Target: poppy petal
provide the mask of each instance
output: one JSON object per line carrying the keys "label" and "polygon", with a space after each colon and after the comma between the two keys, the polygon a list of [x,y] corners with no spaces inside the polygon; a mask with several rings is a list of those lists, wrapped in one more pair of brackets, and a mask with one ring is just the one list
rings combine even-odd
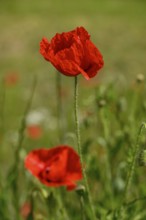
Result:
{"label": "poppy petal", "polygon": [[77,27],[76,29],[68,32],[64,32],[60,34],[58,33],[53,37],[50,44],[46,38],[43,38],[40,44],[40,52],[45,59],[53,64],[54,67],[60,72],[65,75],[70,76],[75,76],[79,74],[82,74],[87,80],[95,76],[97,73],[102,67],[104,63],[103,58],[100,52],[96,46],[94,45],[90,39],[90,36],[86,30],[82,27]]}
{"label": "poppy petal", "polygon": [[50,149],[46,149],[42,148],[41,149],[33,150],[28,154],[25,160],[25,167],[36,177],[44,184],[47,186],[57,187],[62,186],[66,186],[68,190],[69,188],[70,190],[74,188],[75,188],[76,184],[75,182],[82,179],[82,170],[80,162],[80,159],[78,155],[73,148],[65,145],[66,146],[58,146]]}

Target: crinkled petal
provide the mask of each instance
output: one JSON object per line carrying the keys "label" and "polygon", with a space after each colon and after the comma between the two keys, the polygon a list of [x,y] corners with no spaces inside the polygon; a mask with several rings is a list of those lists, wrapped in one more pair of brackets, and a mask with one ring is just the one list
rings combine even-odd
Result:
{"label": "crinkled petal", "polygon": [[40,43],[40,52],[44,57],[44,58],[48,60],[48,53],[50,45],[47,39],[48,38],[43,38],[41,42]]}
{"label": "crinkled petal", "polygon": [[25,167],[36,177],[44,184],[47,186],[55,186],[53,187],[66,186],[71,188],[76,185],[75,181],[82,179],[82,171],[80,161],[80,159],[77,153],[71,147],[67,146],[57,146],[57,147],[49,149],[39,149],[31,151],[27,156],[25,160]]}
{"label": "crinkled petal", "polygon": [[76,30],[77,35],[78,35],[82,42],[86,42],[85,41],[90,39],[90,35],[88,33],[85,29],[84,27],[77,27]]}
{"label": "crinkled petal", "polygon": [[49,42],[44,37],[40,45],[40,52],[44,57],[44,58],[52,63],[56,69],[65,75],[70,76],[75,76],[79,74],[82,74],[87,80],[95,76],[99,70],[100,69],[102,68],[103,64],[104,64],[103,59],[101,54],[94,44],[90,41],[90,36],[86,30],[82,27],[79,27],[74,30],[69,32],[65,32],[61,34],[56,34],[52,39],[50,45]]}

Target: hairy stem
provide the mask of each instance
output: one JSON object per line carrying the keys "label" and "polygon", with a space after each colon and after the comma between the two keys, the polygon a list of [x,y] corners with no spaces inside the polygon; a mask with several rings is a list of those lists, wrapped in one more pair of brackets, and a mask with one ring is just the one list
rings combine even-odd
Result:
{"label": "hairy stem", "polygon": [[62,106],[61,91],[61,74],[57,72],[56,75],[56,88],[57,104],[57,120],[58,130],[58,134],[59,142],[62,142],[62,119],[61,121],[62,117]]}
{"label": "hairy stem", "polygon": [[146,128],[146,124],[144,123],[142,123],[139,129],[137,136],[136,144],[135,144],[133,156],[132,160],[128,173],[127,180],[126,182],[124,195],[123,202],[127,202],[126,201],[129,194],[129,190],[131,186],[133,177],[136,164],[136,160],[138,155],[140,146],[139,144],[141,135],[143,128]]}
{"label": "hairy stem", "polygon": [[86,172],[84,164],[82,150],[81,146],[80,129],[78,115],[78,79],[76,75],[75,79],[75,83],[74,98],[74,108],[75,116],[76,130],[77,144],[78,154],[79,152],[81,162],[83,175],[84,179],[85,187],[86,187],[87,195],[88,200],[92,215],[92,220],[95,220],[96,218],[95,212],[93,206],[91,195],[88,183],[87,178]]}
{"label": "hairy stem", "polygon": [[121,219],[123,219],[123,217],[125,213],[125,209],[124,205],[128,202],[127,201],[129,195],[130,189],[132,182],[133,177],[136,165],[137,158],[139,153],[140,148],[140,144],[139,144],[142,132],[143,129],[146,128],[146,123],[142,123],[138,131],[136,143],[134,147],[134,150],[133,154],[132,161],[129,168],[126,182],[125,189],[121,204],[120,209],[121,209],[119,214]]}

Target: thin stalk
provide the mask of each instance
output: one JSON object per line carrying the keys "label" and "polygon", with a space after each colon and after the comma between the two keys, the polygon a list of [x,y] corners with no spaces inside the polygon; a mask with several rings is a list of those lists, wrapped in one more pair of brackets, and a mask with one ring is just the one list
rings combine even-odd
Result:
{"label": "thin stalk", "polygon": [[92,215],[92,220],[93,220],[97,219],[95,213],[95,209],[94,211],[92,200],[90,191],[88,183],[87,178],[86,172],[84,164],[82,150],[81,146],[80,129],[78,115],[78,80],[76,75],[75,80],[75,82],[74,87],[75,85],[74,94],[74,108],[75,118],[76,130],[77,144],[78,154],[79,152],[82,168],[83,176],[86,189],[87,193],[87,196],[88,200]]}
{"label": "thin stalk", "polygon": [[0,115],[0,130],[2,133],[3,135],[4,133],[5,128],[4,123],[4,114],[5,106],[6,92],[5,88],[4,79],[2,79],[2,83],[1,81],[2,85],[1,98],[0,109],[1,107],[0,112],[1,110]]}
{"label": "thin stalk", "polygon": [[105,163],[106,173],[108,184],[106,184],[108,188],[107,190],[110,196],[111,204],[112,206],[113,198],[112,183],[112,175],[111,171],[110,158],[108,146],[109,134],[107,118],[105,112],[106,114],[104,106],[100,111],[100,116],[103,128],[104,138],[106,143],[105,146],[106,154]]}
{"label": "thin stalk", "polygon": [[146,128],[146,123],[142,123],[138,131],[136,143],[134,149],[134,151],[132,161],[130,166],[128,172],[125,188],[124,195],[121,202],[120,211],[119,216],[120,214],[121,219],[123,219],[123,215],[125,214],[125,205],[127,202],[128,197],[129,195],[130,189],[132,182],[132,180],[133,178],[136,165],[137,158],[140,150],[140,146],[139,144],[142,132],[143,129]]}
{"label": "thin stalk", "polygon": [[61,74],[57,72],[56,77],[56,87],[57,103],[57,118],[58,132],[59,142],[62,142],[62,106],[61,91]]}
{"label": "thin stalk", "polygon": [[146,123],[142,123],[139,129],[137,136],[136,144],[135,144],[133,156],[131,164],[129,169],[126,183],[125,188],[123,200],[123,202],[126,202],[129,192],[129,190],[131,186],[134,173],[136,165],[136,162],[139,151],[140,146],[139,144],[141,136],[141,135],[143,128],[146,128]]}
{"label": "thin stalk", "polygon": [[81,214],[81,220],[85,220],[84,206],[84,200],[83,196],[80,196],[80,200]]}
{"label": "thin stalk", "polygon": [[58,192],[57,193],[56,199],[59,207],[59,208],[61,212],[63,220],[64,219],[68,219],[69,220],[69,215],[68,215],[66,207],[64,207],[64,203],[63,203],[60,191]]}
{"label": "thin stalk", "polygon": [[[3,146],[2,141],[3,143],[3,138],[5,131],[5,115],[4,117],[5,107],[6,93],[4,81],[4,78],[2,78],[2,82],[1,83],[2,85],[1,90],[0,105],[0,137],[1,147]],[[9,219],[5,216],[7,216],[7,212],[5,212],[5,209],[7,209],[7,206],[5,200],[6,200],[4,196],[2,195],[1,194],[2,198],[0,198],[0,200],[3,200],[3,205],[4,207],[2,208],[3,216],[6,218],[4,219]],[[3,192],[4,192],[4,188],[2,180],[3,180],[2,175],[2,170],[0,170],[0,188],[2,191]]]}
{"label": "thin stalk", "polygon": [[142,196],[144,197],[137,198],[133,200],[132,201],[127,203],[126,206],[131,206],[138,202],[142,201],[146,201],[146,196]]}
{"label": "thin stalk", "polygon": [[[138,105],[139,95],[138,91],[134,91],[133,94],[132,100],[131,101],[131,105],[129,106],[131,106],[130,110],[129,119],[130,126],[131,134],[134,134],[136,131],[135,126],[132,125],[134,124],[136,120],[135,121],[136,117],[135,115],[136,113],[137,107]],[[133,137],[132,142],[134,139]]]}
{"label": "thin stalk", "polygon": [[20,219],[19,214],[19,194],[18,187],[19,169],[20,159],[19,154],[22,147],[22,145],[24,138],[24,132],[26,125],[26,117],[30,109],[32,102],[34,94],[34,93],[36,86],[36,78],[34,78],[34,82],[33,83],[31,95],[29,100],[28,101],[26,108],[24,112],[20,127],[18,134],[18,141],[15,150],[14,157],[15,155],[14,163],[11,169],[8,174],[8,178],[10,178],[12,186],[14,197],[14,203],[16,211],[16,219],[18,220]]}
{"label": "thin stalk", "polygon": [[15,153],[17,154],[15,154],[17,158],[15,158],[19,160],[19,154],[21,147],[22,149],[22,145],[24,138],[24,131],[26,127],[26,117],[31,107],[33,98],[34,96],[36,86],[37,82],[37,78],[35,76],[34,79],[32,87],[32,91],[29,99],[24,112],[21,122],[20,128],[18,133],[18,135],[19,133],[18,138],[19,136],[16,148],[16,152]]}

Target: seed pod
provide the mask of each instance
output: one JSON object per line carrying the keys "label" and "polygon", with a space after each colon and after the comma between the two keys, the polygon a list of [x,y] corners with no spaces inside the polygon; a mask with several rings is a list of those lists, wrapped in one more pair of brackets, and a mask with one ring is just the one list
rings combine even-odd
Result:
{"label": "seed pod", "polygon": [[101,108],[105,106],[106,104],[106,100],[104,99],[102,99],[98,101],[98,107]]}
{"label": "seed pod", "polygon": [[144,75],[140,73],[140,74],[137,75],[136,79],[137,83],[142,83],[143,82],[145,77],[144,76]]}
{"label": "seed pod", "polygon": [[146,149],[142,149],[140,153],[139,152],[138,162],[139,166],[146,166]]}
{"label": "seed pod", "polygon": [[76,191],[79,196],[84,196],[85,192],[85,187],[83,185],[79,185],[76,187]]}

